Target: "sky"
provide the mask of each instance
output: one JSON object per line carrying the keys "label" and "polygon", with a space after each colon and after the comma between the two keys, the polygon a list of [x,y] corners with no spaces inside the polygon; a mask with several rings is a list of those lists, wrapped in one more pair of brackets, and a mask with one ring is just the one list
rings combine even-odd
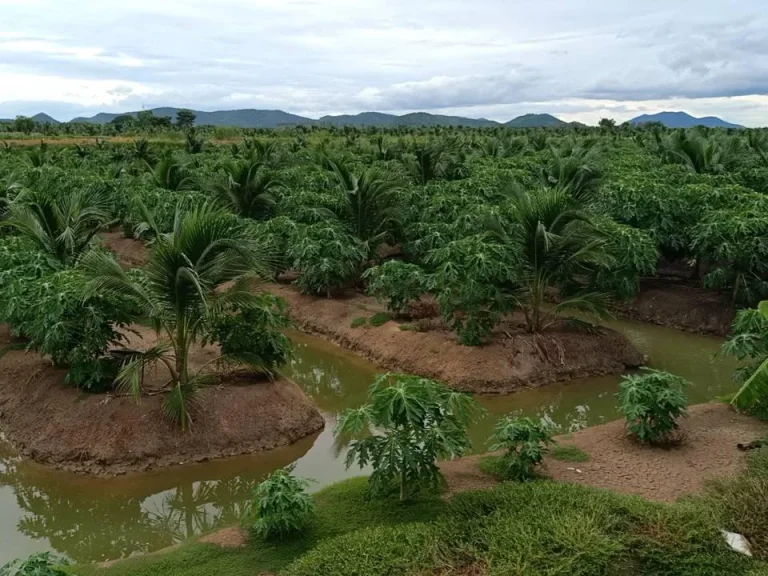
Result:
{"label": "sky", "polygon": [[206,111],[247,108],[276,109],[311,117],[371,110],[392,113],[419,111],[506,120],[527,113],[551,113],[565,120],[594,124],[605,116],[621,122],[642,114],[679,109],[697,116],[713,115],[747,126],[768,126],[768,13],[762,0],[459,0],[0,0],[0,118],[45,112],[60,120],[101,112],[122,112],[162,106],[186,107]]}

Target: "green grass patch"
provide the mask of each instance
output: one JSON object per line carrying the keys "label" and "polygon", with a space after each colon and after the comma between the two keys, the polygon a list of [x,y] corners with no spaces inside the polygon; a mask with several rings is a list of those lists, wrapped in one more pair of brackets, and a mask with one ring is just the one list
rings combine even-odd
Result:
{"label": "green grass patch", "polygon": [[482,472],[491,476],[497,480],[503,481],[508,479],[507,467],[505,466],[502,458],[498,456],[489,456],[479,460],[478,466]]}
{"label": "green grass patch", "polygon": [[558,445],[550,449],[550,456],[556,460],[568,462],[587,462],[590,458],[588,453],[573,445]]}
{"label": "green grass patch", "polygon": [[399,329],[402,331],[408,331],[419,332],[421,331],[419,326],[415,324],[411,323],[407,323],[403,324],[399,324]]}
{"label": "green grass patch", "polygon": [[98,569],[92,566],[75,566],[67,570],[79,576],[103,575],[108,576],[238,576],[253,576],[262,572],[278,571],[325,540],[367,528],[385,525],[390,527],[408,523],[434,521],[447,504],[437,496],[424,496],[418,500],[401,504],[395,499],[367,499],[367,478],[357,478],[329,486],[315,495],[317,508],[315,517],[305,532],[294,538],[279,542],[266,542],[252,536],[247,547],[242,549],[224,549],[215,545],[193,542],[163,553],[125,560],[108,569]]}
{"label": "green grass patch", "polygon": [[368,321],[370,325],[375,327],[379,327],[385,324],[393,319],[391,315],[386,313],[377,313],[370,317]]}
{"label": "green grass patch", "polygon": [[369,320],[365,317],[355,317],[351,323],[351,327],[354,328],[358,328],[366,325],[368,321]]}

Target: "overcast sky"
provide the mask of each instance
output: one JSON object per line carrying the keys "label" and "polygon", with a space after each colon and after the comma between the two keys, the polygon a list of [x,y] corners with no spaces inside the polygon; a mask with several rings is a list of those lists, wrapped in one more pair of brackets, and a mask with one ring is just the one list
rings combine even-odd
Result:
{"label": "overcast sky", "polygon": [[167,105],[207,110],[246,108],[278,109],[312,117],[369,110],[399,113],[418,110],[504,120],[529,112],[549,112],[567,120],[595,123],[604,116],[623,121],[642,113],[681,109],[698,116],[713,115],[749,126],[768,125],[768,12],[764,0],[219,0],[0,0],[0,118],[44,111],[61,120],[102,111],[119,112]]}

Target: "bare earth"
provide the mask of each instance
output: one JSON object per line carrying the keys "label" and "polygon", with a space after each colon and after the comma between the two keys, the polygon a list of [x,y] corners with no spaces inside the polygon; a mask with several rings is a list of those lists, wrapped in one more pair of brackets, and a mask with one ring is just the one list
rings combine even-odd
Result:
{"label": "bare earth", "polygon": [[116,254],[118,260],[125,269],[141,267],[148,261],[149,253],[143,243],[132,238],[125,237],[120,229],[107,232],[103,232],[100,236],[103,245]]}
{"label": "bare earth", "polygon": [[[161,413],[162,395],[143,397],[139,404],[131,397],[84,393],[64,385],[65,370],[56,369],[37,354],[13,351],[0,358],[0,429],[23,455],[42,463],[73,471],[97,474],[117,474],[268,450],[290,444],[323,428],[324,420],[314,405],[295,383],[285,379],[269,382],[226,380],[199,393],[203,408],[195,416],[192,432],[184,433],[164,421]],[[209,348],[193,350],[192,365],[199,367],[216,355],[216,350]],[[166,374],[159,370],[150,375],[150,385],[163,385]],[[2,343],[8,343],[7,329]]]}
{"label": "bare earth", "polygon": [[354,319],[382,311],[382,307],[372,298],[358,294],[332,299],[301,295],[291,286],[271,284],[267,290],[285,298],[290,304],[291,317],[304,330],[324,336],[344,347],[359,353],[387,369],[421,375],[443,381],[457,389],[480,393],[508,393],[524,387],[534,387],[554,382],[595,375],[619,373],[642,364],[643,358],[622,334],[606,329],[599,335],[565,331],[553,331],[534,337],[507,325],[509,336],[499,329],[490,343],[479,347],[462,346],[451,332],[437,329],[426,332],[403,331],[394,320],[379,327],[350,327]]}
{"label": "bare earth", "polygon": [[736,309],[724,302],[722,295],[716,291],[703,289],[676,282],[661,280],[642,281],[640,293],[632,299],[616,304],[616,310],[619,315],[636,320],[698,333],[706,333],[724,336],[729,333]]}
{"label": "bare earth", "polygon": [[[736,413],[727,404],[709,403],[690,407],[690,417],[680,422],[684,438],[680,445],[671,448],[651,447],[640,445],[627,436],[624,421],[620,420],[582,430],[572,435],[557,439],[560,445],[573,445],[587,452],[591,458],[586,462],[563,462],[547,457],[541,471],[544,476],[560,481],[583,484],[641,496],[654,500],[673,502],[682,496],[700,491],[707,480],[735,475],[744,466],[746,455],[735,445],[758,439],[768,431],[768,425],[754,418]],[[469,457],[441,464],[441,468],[446,476],[450,493],[489,487],[496,483],[494,479],[479,470],[478,463],[485,455]]]}

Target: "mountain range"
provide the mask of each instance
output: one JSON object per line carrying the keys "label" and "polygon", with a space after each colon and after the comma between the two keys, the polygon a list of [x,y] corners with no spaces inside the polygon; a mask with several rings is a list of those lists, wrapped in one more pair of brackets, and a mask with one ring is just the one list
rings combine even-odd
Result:
{"label": "mountain range", "polygon": [[[532,127],[554,127],[580,124],[566,122],[549,114],[526,114],[503,123],[483,118],[476,119],[457,116],[440,115],[422,112],[397,115],[375,112],[365,112],[353,115],[330,115],[315,119],[288,113],[280,110],[266,110],[243,109],[237,110],[207,112],[203,111],[194,111],[197,125],[227,126],[245,128],[276,128],[285,126],[308,125],[315,125],[392,127],[397,126],[452,126],[491,127],[504,126],[517,128]],[[671,128],[687,128],[700,125],[712,127],[739,128],[743,127],[714,117],[696,118],[684,112],[662,112],[657,114],[640,116],[628,121],[634,125],[655,122],[659,122]],[[123,115],[138,116],[138,111],[121,114],[109,113],[99,113],[91,117],[75,117],[71,122],[106,124]],[[175,120],[179,108],[163,107],[150,110],[157,117],[165,116]],[[59,122],[47,114],[41,113],[32,117],[36,122],[58,124]]]}
{"label": "mountain range", "polygon": [[690,115],[684,112],[663,112],[655,114],[639,116],[629,121],[630,124],[637,125],[654,122],[658,122],[670,128],[689,128],[697,126],[704,126],[714,128],[743,128],[743,126],[727,122],[717,117],[712,116],[697,118]]}

